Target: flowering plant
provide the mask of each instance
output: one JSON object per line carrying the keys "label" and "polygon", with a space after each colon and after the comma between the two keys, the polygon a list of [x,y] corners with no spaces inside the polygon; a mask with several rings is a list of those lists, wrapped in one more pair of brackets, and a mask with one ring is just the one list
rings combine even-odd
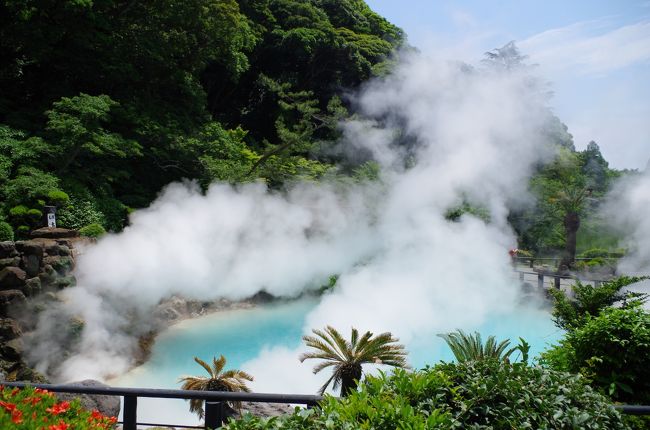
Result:
{"label": "flowering plant", "polygon": [[108,417],[103,415],[96,410],[90,411],[83,409],[77,400],[59,402],[51,392],[37,388],[26,387],[22,389],[0,386],[0,429],[7,430],[13,429],[18,430],[105,430],[112,429],[117,421],[116,417]]}

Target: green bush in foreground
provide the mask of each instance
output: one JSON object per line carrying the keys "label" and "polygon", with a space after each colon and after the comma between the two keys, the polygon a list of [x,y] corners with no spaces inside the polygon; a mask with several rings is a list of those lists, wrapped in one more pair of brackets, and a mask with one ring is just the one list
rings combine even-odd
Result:
{"label": "green bush in foreground", "polygon": [[82,408],[77,400],[70,402],[65,401],[59,402],[53,394],[45,390],[28,387],[21,389],[0,386],[0,428],[4,430],[38,430],[42,429],[55,430],[82,430],[101,429],[106,430],[113,429],[117,421],[116,417],[107,417],[95,410],[89,411]]}
{"label": "green bush in foreground", "polygon": [[648,404],[650,400],[650,367],[646,359],[650,356],[650,313],[638,306],[630,309],[612,308],[605,309],[597,317],[587,316],[586,321],[583,325],[568,332],[558,345],[543,353],[541,357],[542,364],[554,369],[582,374],[592,386],[600,388],[614,400],[627,403]]}
{"label": "green bush in foreground", "polygon": [[582,377],[519,363],[511,364],[496,360],[481,360],[462,363],[443,363],[415,372],[398,369],[391,375],[369,376],[361,386],[361,390],[341,399],[326,397],[320,410],[296,410],[292,415],[267,419],[248,416],[228,423],[227,430],[314,429],[609,429],[628,429],[619,414],[611,405],[609,399],[591,389]]}

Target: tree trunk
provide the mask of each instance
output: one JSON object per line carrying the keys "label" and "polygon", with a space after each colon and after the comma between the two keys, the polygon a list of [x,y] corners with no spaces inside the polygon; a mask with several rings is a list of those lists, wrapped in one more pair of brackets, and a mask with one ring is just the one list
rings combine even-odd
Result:
{"label": "tree trunk", "polygon": [[580,222],[579,213],[572,211],[566,213],[564,220],[564,224],[566,240],[564,253],[558,269],[560,272],[569,270],[574,265],[576,253],[577,233],[580,226]]}
{"label": "tree trunk", "polygon": [[353,363],[353,364],[345,364],[342,370],[341,385],[341,396],[346,397],[357,389],[358,383],[361,378],[362,374],[362,368],[360,364]]}

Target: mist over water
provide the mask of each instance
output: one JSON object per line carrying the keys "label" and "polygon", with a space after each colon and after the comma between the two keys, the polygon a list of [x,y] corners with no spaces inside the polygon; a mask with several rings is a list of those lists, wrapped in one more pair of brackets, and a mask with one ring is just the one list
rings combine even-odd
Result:
{"label": "mist over water", "polygon": [[[406,55],[393,74],[369,83],[355,99],[359,119],[341,124],[344,148],[369,151],[382,168],[381,181],[354,184],[324,183],[298,183],[285,192],[269,192],[263,184],[232,186],[214,183],[204,195],[193,183],[170,184],[150,207],[132,214],[130,226],[121,233],[103,238],[78,260],[78,286],[63,291],[63,302],[43,313],[30,349],[31,359],[55,380],[101,379],[126,372],[132,366],[138,336],[155,326],[150,310],[161,300],[174,294],[205,301],[221,297],[241,299],[263,290],[277,296],[291,297],[324,284],[330,275],[340,274],[335,291],[327,296],[306,316],[303,332],[329,324],[347,334],[352,326],[363,330],[390,331],[407,343],[459,327],[470,329],[519,307],[519,283],[512,275],[507,252],[517,241],[506,220],[508,208],[526,199],[526,184],[532,166],[549,155],[541,134],[549,113],[542,94],[524,71],[481,70],[416,54]],[[277,386],[289,392],[314,382],[308,365],[296,365],[297,350],[281,346],[264,351],[246,367],[254,373],[259,387]],[[73,316],[86,322],[75,349],[67,357],[61,328]],[[456,223],[445,218],[448,211],[466,201],[489,211],[490,222],[465,214]]]}

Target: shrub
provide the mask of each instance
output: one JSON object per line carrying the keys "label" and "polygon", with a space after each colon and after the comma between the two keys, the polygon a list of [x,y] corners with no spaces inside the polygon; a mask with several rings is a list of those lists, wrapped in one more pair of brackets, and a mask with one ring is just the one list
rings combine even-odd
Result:
{"label": "shrub", "polygon": [[103,236],[107,232],[100,224],[94,223],[95,224],[90,224],[83,227],[79,230],[79,234],[86,237],[97,238]]}
{"label": "shrub", "polygon": [[47,200],[50,204],[58,207],[62,207],[68,204],[70,199],[67,193],[59,190],[52,190],[47,195]]}
{"label": "shrub", "polygon": [[4,221],[0,221],[0,241],[13,241],[14,239],[14,233],[13,229],[10,224]]}
{"label": "shrub", "polygon": [[633,306],[648,299],[646,294],[623,291],[624,287],[646,279],[645,277],[632,277],[622,276],[597,286],[578,282],[572,287],[574,294],[573,299],[566,296],[564,292],[553,289],[549,290],[554,300],[553,318],[557,327],[567,330],[581,326],[587,316],[597,316],[605,309],[617,303],[622,302],[624,307]]}
{"label": "shrub", "polygon": [[43,428],[56,430],[73,429],[77,430],[96,429],[111,429],[118,420],[114,417],[107,417],[95,410],[89,411],[82,408],[77,400],[70,402],[65,401],[59,402],[53,394],[47,391],[36,388],[27,387],[23,389],[4,387],[0,386],[0,427],[4,430],[33,430]]}
{"label": "shrub", "polygon": [[607,398],[591,389],[582,377],[519,363],[511,364],[496,360],[482,360],[462,363],[444,363],[415,372],[398,369],[390,376],[367,377],[360,391],[340,400],[327,396],[322,405],[322,411],[297,411],[286,417],[263,419],[248,416],[228,424],[228,430],[301,429],[352,429],[363,428],[374,429],[458,429],[569,428],[592,429],[624,429],[628,428]]}
{"label": "shrub", "polygon": [[588,315],[584,324],[568,332],[558,345],[541,354],[541,363],[549,368],[581,374],[592,384],[597,387],[617,401],[645,404],[650,403],[650,367],[647,362],[647,358],[650,354],[650,314],[641,307],[637,306],[630,308],[609,308],[604,310],[597,316]]}
{"label": "shrub", "polygon": [[606,258],[609,256],[609,252],[607,250],[600,248],[592,248],[585,251],[578,255],[579,258],[593,259],[596,258]]}

